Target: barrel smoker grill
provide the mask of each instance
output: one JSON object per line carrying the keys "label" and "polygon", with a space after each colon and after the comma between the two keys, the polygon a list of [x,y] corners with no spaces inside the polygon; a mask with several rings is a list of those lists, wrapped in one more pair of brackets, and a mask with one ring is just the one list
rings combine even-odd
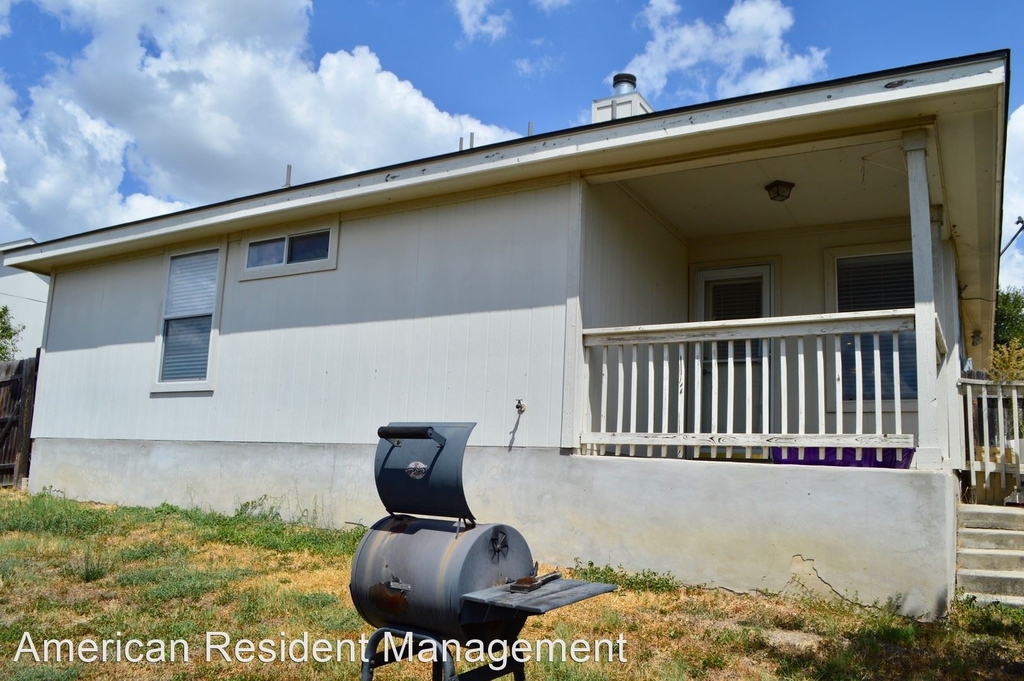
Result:
{"label": "barrel smoker grill", "polygon": [[556,574],[539,576],[527,542],[517,530],[505,524],[477,524],[466,502],[462,480],[462,465],[466,444],[475,423],[393,423],[380,428],[374,466],[377,491],[389,515],[370,527],[353,557],[350,590],[355,607],[366,621],[378,628],[369,639],[370,657],[362,664],[361,681],[372,681],[374,668],[396,661],[388,658],[387,649],[377,652],[387,633],[400,640],[410,633],[418,651],[422,645],[434,648],[433,680],[438,681],[486,681],[510,674],[518,681],[525,681],[523,665],[509,658],[501,671],[485,665],[456,676],[451,654],[442,641],[481,641],[486,645],[499,641],[512,644],[528,617],[614,590],[614,585],[562,579]]}

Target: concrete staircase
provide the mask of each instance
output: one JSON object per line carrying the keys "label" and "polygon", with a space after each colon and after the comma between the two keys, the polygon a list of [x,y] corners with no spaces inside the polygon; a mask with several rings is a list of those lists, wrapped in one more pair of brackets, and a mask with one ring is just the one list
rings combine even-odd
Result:
{"label": "concrete staircase", "polygon": [[967,595],[973,595],[982,603],[998,602],[1015,607],[1024,608],[1024,508],[976,505],[960,505],[958,515],[957,584]]}

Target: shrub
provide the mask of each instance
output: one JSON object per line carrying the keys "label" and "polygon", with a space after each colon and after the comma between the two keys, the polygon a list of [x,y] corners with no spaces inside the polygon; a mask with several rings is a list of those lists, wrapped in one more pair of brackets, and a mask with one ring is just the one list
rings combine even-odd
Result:
{"label": "shrub", "polygon": [[990,378],[997,381],[1024,381],[1024,346],[1019,339],[1013,338],[1008,343],[995,346],[991,360],[989,374]]}

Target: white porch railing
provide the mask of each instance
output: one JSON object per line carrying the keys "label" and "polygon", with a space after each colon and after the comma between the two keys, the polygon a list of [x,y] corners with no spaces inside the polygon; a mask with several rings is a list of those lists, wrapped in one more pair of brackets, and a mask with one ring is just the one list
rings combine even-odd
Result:
{"label": "white porch railing", "polygon": [[1020,456],[1024,447],[1024,382],[999,382],[964,378],[959,381],[959,389],[964,401],[967,435],[966,469],[976,501],[980,503],[1002,503],[1004,497],[1020,485],[1021,473]]}
{"label": "white porch railing", "polygon": [[914,310],[909,309],[584,330],[586,408],[581,443],[582,453],[656,457],[768,459],[773,454],[782,458],[826,457],[825,448],[849,449],[858,460],[869,447],[880,462],[883,448],[892,448],[901,462],[904,448],[914,448],[916,415],[908,415],[915,397]]}

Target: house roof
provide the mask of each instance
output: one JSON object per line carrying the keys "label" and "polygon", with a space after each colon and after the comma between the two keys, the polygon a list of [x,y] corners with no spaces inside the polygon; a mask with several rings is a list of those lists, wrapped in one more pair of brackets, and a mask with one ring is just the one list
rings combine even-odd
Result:
{"label": "house roof", "polygon": [[[904,67],[552,132],[267,192],[20,247],[5,254],[5,264],[48,275],[61,268],[192,240],[242,231],[323,214],[393,206],[414,200],[579,172],[592,183],[617,181],[641,194],[658,192],[658,184],[697,168],[708,187],[722,184],[710,169],[726,167],[738,172],[747,165],[811,154],[841,165],[841,150],[855,147],[863,162],[876,149],[894,148],[906,129],[929,130],[929,171],[933,205],[943,206],[944,233],[958,239],[958,275],[968,286],[964,312],[983,328],[990,328],[997,275],[1009,75],[1009,52],[1004,50]],[[841,197],[832,187],[806,219],[820,219]],[[906,183],[888,198],[892,211],[900,211]],[[663,201],[665,212],[680,211],[682,207]],[[844,203],[854,218],[856,196]],[[749,223],[749,219],[737,213],[736,223]],[[877,201],[886,201],[879,186]]]}

